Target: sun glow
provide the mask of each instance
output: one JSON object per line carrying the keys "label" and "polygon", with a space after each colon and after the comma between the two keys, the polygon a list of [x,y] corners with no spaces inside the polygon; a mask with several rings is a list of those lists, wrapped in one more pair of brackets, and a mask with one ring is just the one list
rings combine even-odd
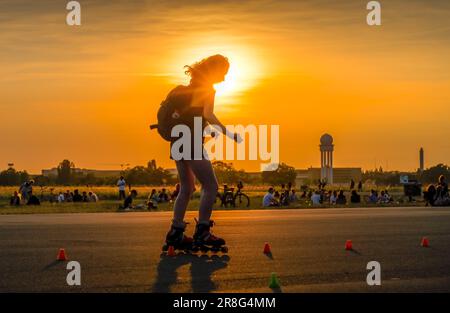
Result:
{"label": "sun glow", "polygon": [[211,43],[204,43],[195,45],[190,49],[176,56],[179,59],[186,60],[184,64],[191,64],[211,55],[217,54],[221,54],[227,57],[230,63],[230,67],[224,81],[214,85],[216,92],[216,104],[220,105],[229,104],[244,94],[248,90],[256,85],[261,77],[262,69],[261,64],[258,60],[258,55],[249,47],[244,46],[240,44],[218,45]]}
{"label": "sun glow", "polygon": [[224,81],[218,84],[214,85],[215,90],[218,97],[229,97],[233,98],[238,96],[256,84],[258,79],[257,71],[257,67],[254,60],[250,59],[246,56],[236,53],[236,55],[226,55],[229,59],[230,63],[230,67]]}

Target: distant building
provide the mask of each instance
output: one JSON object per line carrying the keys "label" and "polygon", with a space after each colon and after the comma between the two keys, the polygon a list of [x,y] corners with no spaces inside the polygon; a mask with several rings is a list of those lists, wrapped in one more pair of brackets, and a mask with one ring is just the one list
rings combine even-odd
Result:
{"label": "distant building", "polygon": [[321,136],[320,141],[321,165],[320,180],[325,181],[330,184],[333,184],[333,153],[334,147],[333,142],[333,138],[330,134],[325,134]]}
{"label": "distant building", "polygon": [[[121,174],[121,170],[100,170],[86,169],[74,168],[73,171],[78,174],[84,174],[82,175],[92,174],[96,177],[100,178],[111,177],[119,177]],[[53,176],[57,176],[58,172],[57,168],[54,168],[50,169],[43,169],[41,172],[42,176],[47,176],[45,177]]]}
{"label": "distant building", "polygon": [[362,169],[357,167],[355,168],[333,168],[333,153],[334,149],[333,138],[330,134],[325,134],[321,136],[320,140],[321,168],[315,168],[311,167],[307,169],[300,169],[296,170],[297,175],[296,178],[296,185],[299,186],[307,184],[317,184],[319,180],[325,180],[329,184],[348,184],[353,179],[356,183],[362,179]]}
{"label": "distant building", "polygon": [[[356,183],[362,179],[362,168],[333,168],[333,184],[348,184],[352,178]],[[296,186],[299,186],[307,184],[316,184],[321,177],[322,168],[311,168],[305,169],[300,169],[296,170],[297,175],[296,178]]]}

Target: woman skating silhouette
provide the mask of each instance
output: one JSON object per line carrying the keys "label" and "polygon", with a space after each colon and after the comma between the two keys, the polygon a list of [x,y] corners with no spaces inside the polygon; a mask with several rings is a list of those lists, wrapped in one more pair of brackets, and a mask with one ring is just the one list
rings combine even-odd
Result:
{"label": "woman skating silhouette", "polygon": [[[173,157],[173,153],[171,148],[171,158],[175,159],[180,185],[179,193],[175,201],[172,224],[166,238],[166,247],[172,246],[176,249],[185,249],[191,247],[196,247],[202,249],[218,249],[225,245],[225,240],[210,233],[213,225],[211,219],[212,209],[218,190],[218,183],[211,162],[203,155],[199,158],[194,153],[194,140],[191,134],[191,157],[181,159]],[[225,127],[214,114],[215,91],[213,85],[224,81],[229,68],[229,63],[227,58],[221,55],[213,55],[190,66],[186,66],[185,74],[190,76],[190,84],[186,86],[180,86],[174,89],[182,92],[183,96],[177,99],[183,99],[183,113],[179,115],[178,123],[187,125],[194,135],[194,119],[200,117],[203,123],[203,128],[208,123],[215,126],[221,132],[232,138],[237,142],[242,141],[238,134],[230,134]],[[195,177],[201,183],[202,191],[199,209],[199,215],[193,238],[185,235],[186,224],[184,220],[186,209],[195,188]],[[203,135],[200,142],[203,142]]]}

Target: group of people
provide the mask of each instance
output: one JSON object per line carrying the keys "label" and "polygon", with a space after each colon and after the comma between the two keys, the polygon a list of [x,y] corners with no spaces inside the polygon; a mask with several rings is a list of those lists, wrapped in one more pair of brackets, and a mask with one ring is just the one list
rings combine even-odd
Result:
{"label": "group of people", "polygon": [[[315,206],[327,204],[334,205],[344,205],[349,202],[353,204],[361,203],[361,196],[356,189],[352,189],[348,200],[343,190],[325,190],[325,184],[321,184],[319,189],[313,190],[303,190],[302,194],[298,196],[295,189],[292,188],[292,183],[281,184],[281,190],[277,191],[274,187],[270,187],[264,196],[262,202],[263,207],[271,207],[286,206],[301,200],[310,201]],[[121,176],[117,184],[119,191],[119,199],[124,200],[123,204],[120,208],[125,210],[136,209],[157,209],[159,203],[171,202],[175,201],[180,191],[180,184],[176,184],[175,189],[170,193],[165,187],[160,190],[152,189],[149,196],[144,204],[133,205],[133,201],[137,196],[137,190],[131,190],[127,196],[125,195],[126,185],[124,178]],[[427,203],[433,206],[446,206],[450,205],[450,197],[447,183],[444,176],[441,174],[436,185],[430,185],[424,193],[424,197]],[[73,192],[69,190],[55,194],[51,190],[50,202],[64,203],[65,202],[98,202],[100,198],[92,191],[87,192],[76,189]],[[41,201],[33,192],[34,180],[28,180],[21,185],[18,191],[14,192],[10,199],[10,205],[14,206],[18,206],[22,204],[31,205],[40,205]],[[387,190],[382,190],[379,194],[377,190],[372,189],[365,201],[370,204],[385,204],[390,203],[394,200]],[[357,189],[361,188],[360,182]]]}
{"label": "group of people", "polygon": [[[87,191],[80,192],[77,188],[73,191],[67,190],[64,192],[61,191],[57,194],[53,193],[53,189],[51,189],[48,199],[50,203],[79,202],[98,202],[99,200],[98,196],[92,191],[86,192]],[[22,204],[31,205],[41,205],[41,200],[33,193],[33,189],[34,181],[30,180],[25,182],[20,186],[19,190],[14,192],[10,199],[10,206],[18,206]]]}
{"label": "group of people", "polygon": [[28,205],[40,205],[40,201],[38,197],[37,196],[33,194],[33,190],[34,180],[29,180],[25,182],[20,186],[18,191],[14,191],[14,192],[10,199],[10,205],[13,206],[18,206],[22,204],[22,203]]}
{"label": "group of people", "polygon": [[[343,190],[336,191],[336,190],[332,191],[332,190],[327,191],[324,189],[319,190],[315,190],[310,192],[311,195],[305,198],[310,199],[312,205],[320,205],[328,203],[331,205],[344,205],[348,203],[347,198]],[[352,203],[361,203],[361,198],[359,194],[358,194],[356,190],[352,190],[350,201]]]}
{"label": "group of people", "polygon": [[391,203],[393,200],[392,196],[389,194],[388,190],[382,190],[379,195],[377,191],[372,189],[369,196],[367,200],[368,203],[376,204],[377,203],[382,204]]}
{"label": "group of people", "polygon": [[[347,200],[344,190],[335,191],[327,191],[322,189],[311,192],[311,196],[306,197],[311,200],[312,205],[321,205],[325,204],[336,205],[346,205],[348,202],[352,204],[357,204],[361,203],[361,196],[356,189],[351,190],[349,200]],[[376,190],[372,190],[366,202],[374,204],[384,204],[392,202],[393,200],[388,191],[386,190],[381,191],[379,195]]]}
{"label": "group of people", "polygon": [[118,208],[123,210],[140,209],[144,209],[153,210],[158,208],[158,203],[172,202],[176,199],[180,191],[180,185],[177,183],[173,192],[168,192],[166,188],[163,188],[159,191],[152,189],[150,195],[149,195],[145,204],[143,203],[135,205],[134,200],[138,195],[137,190],[133,189],[130,191],[127,197],[125,197],[123,205]]}
{"label": "group of people", "polygon": [[75,189],[72,193],[70,190],[66,190],[66,192],[59,192],[59,193],[56,197],[56,202],[60,203],[67,202],[98,202],[99,200],[98,196],[93,192],[91,191],[88,192],[84,191],[81,194],[78,189]]}
{"label": "group of people", "polygon": [[[321,184],[321,188],[314,190],[304,190],[299,197],[290,184],[288,184],[286,189],[283,183],[280,193],[273,188],[275,187],[270,187],[267,192],[263,197],[262,203],[263,207],[271,207],[286,206],[292,203],[294,203],[300,200],[309,201],[313,206],[317,206],[326,204],[335,205],[345,205],[348,203],[356,204],[361,203],[361,196],[355,188],[351,190],[349,199],[348,200],[344,190],[325,190],[323,184]],[[366,202],[376,204],[384,204],[392,202],[393,199],[387,190],[383,190],[379,194],[376,190],[372,190]]]}
{"label": "group of people", "polygon": [[424,197],[426,201],[426,205],[437,206],[450,206],[450,197],[449,192],[448,185],[444,176],[445,175],[440,175],[438,181],[437,185],[429,185],[427,189],[424,193]]}
{"label": "group of people", "polygon": [[267,192],[264,196],[262,202],[263,207],[269,207],[288,206],[289,204],[297,202],[299,199],[296,192],[292,187],[291,183],[286,184],[281,184],[281,191],[274,190],[274,187],[270,187]]}

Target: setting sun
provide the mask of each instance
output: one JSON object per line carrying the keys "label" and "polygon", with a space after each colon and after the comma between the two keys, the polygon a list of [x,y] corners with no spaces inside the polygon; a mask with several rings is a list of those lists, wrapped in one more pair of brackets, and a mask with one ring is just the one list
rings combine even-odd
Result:
{"label": "setting sun", "polygon": [[230,68],[224,82],[215,85],[214,87],[217,93],[215,94],[219,97],[230,98],[238,96],[241,93],[247,90],[253,86],[257,83],[258,76],[258,67],[255,63],[252,58],[247,55],[237,55],[231,54],[229,55],[225,55],[229,58],[230,64]]}
{"label": "setting sun", "polygon": [[[208,38],[204,38],[187,51],[185,50],[173,58],[177,60],[184,60],[185,64],[192,64],[199,61],[203,58],[219,53],[227,57],[230,63],[230,67],[224,82],[214,85],[216,92],[216,105],[229,104],[234,101],[246,91],[254,87],[262,76],[262,66],[259,60],[259,55],[253,50],[251,46],[244,46],[240,44],[232,42],[225,44],[226,39],[221,40],[219,45],[217,39]],[[183,83],[187,83],[184,73],[179,74],[181,75],[176,75],[175,80],[178,84],[182,78]],[[173,69],[179,72],[179,69]]]}

